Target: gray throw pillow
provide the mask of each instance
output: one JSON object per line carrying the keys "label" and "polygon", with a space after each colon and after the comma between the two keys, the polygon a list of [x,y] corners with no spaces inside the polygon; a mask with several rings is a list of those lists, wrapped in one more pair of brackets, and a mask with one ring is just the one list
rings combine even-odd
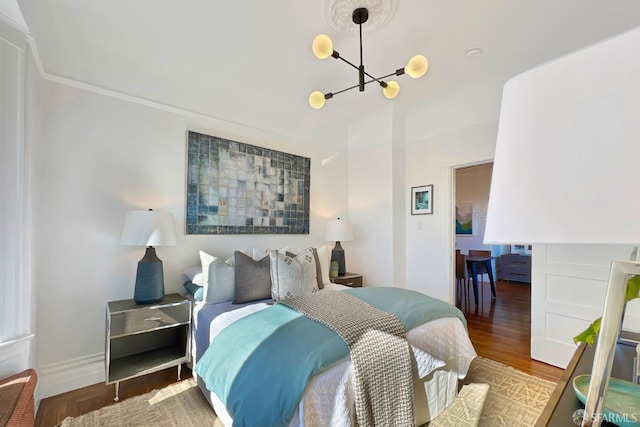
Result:
{"label": "gray throw pillow", "polygon": [[271,290],[271,297],[276,300],[280,300],[288,297],[292,297],[310,294],[319,290],[316,277],[316,263],[312,248],[308,248],[293,257],[278,253],[276,250],[269,253],[271,265],[271,279],[273,284]]}
{"label": "gray throw pillow", "polygon": [[239,304],[263,299],[267,299],[271,297],[270,259],[268,255],[261,260],[257,261],[241,252],[234,252],[235,264],[235,292],[234,303]]}

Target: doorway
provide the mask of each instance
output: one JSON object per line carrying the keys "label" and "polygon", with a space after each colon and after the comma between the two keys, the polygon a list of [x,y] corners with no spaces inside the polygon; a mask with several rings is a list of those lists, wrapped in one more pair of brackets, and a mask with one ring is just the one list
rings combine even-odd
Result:
{"label": "doorway", "polygon": [[[492,291],[488,285],[490,272],[495,283],[500,276],[500,265],[498,261],[501,255],[507,251],[507,247],[503,245],[484,245],[484,235],[486,223],[490,187],[493,168],[493,163],[489,162],[470,166],[456,168],[454,176],[455,226],[455,234],[454,238],[456,254],[456,291],[455,300],[457,304],[464,302],[474,307],[478,298],[483,301],[487,298],[491,299]],[[478,269],[478,293],[480,298],[476,297],[470,282],[470,265],[464,261],[470,256],[481,256],[494,258],[489,261],[474,263],[474,267]]]}
{"label": "doorway", "polygon": [[[474,291],[466,268],[462,273],[463,278],[455,280],[455,303],[463,312],[469,324],[470,335],[480,355],[514,366],[518,361],[530,363],[531,317],[531,283],[502,280],[505,276],[502,270],[502,259],[512,251],[511,245],[484,245],[484,237],[487,215],[493,163],[487,162],[479,164],[455,167],[452,176],[455,225],[453,232],[454,251],[466,256],[475,251],[486,251],[483,256],[491,256],[490,266],[493,274],[497,297],[493,299],[488,274],[478,274],[478,304],[475,303]],[[508,354],[503,344],[508,343],[512,360],[501,360],[502,356]],[[460,275],[460,271],[456,268],[456,277]]]}

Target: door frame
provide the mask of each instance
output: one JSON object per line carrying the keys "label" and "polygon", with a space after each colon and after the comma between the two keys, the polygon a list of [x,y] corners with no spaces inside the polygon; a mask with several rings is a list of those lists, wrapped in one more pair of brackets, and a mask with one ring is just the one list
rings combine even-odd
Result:
{"label": "door frame", "polygon": [[462,153],[458,156],[450,159],[446,163],[441,165],[441,176],[447,181],[446,186],[448,189],[449,199],[445,207],[448,211],[443,214],[444,225],[448,231],[448,244],[446,249],[450,259],[449,278],[449,302],[455,306],[456,280],[455,276],[456,270],[455,261],[455,246],[456,242],[455,223],[456,185],[456,171],[463,168],[490,163],[494,161],[494,147],[490,147]]}

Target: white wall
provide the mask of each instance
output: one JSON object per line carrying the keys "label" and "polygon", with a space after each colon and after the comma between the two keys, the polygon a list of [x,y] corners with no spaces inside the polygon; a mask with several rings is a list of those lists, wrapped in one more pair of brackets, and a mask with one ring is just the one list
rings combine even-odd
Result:
{"label": "white wall", "polygon": [[[497,132],[497,123],[490,122],[457,130],[408,145],[406,151],[406,161],[405,206],[407,206],[406,245],[407,262],[406,267],[406,287],[452,303],[455,279],[454,269],[455,257],[454,238],[455,192],[453,175],[456,167],[481,163],[492,160]],[[411,186],[434,184],[434,202],[432,215],[410,215],[409,205]]]}
{"label": "white wall", "polygon": [[[33,204],[34,218],[35,280],[38,291],[38,353],[42,397],[104,380],[103,356],[104,348],[105,310],[107,301],[132,298],[136,264],[144,253],[143,248],[121,246],[119,242],[125,211],[134,208],[151,208],[172,212],[175,218],[178,238],[176,247],[159,247],[157,251],[164,264],[166,293],[181,290],[183,269],[199,263],[198,251],[202,249],[222,257],[230,256],[234,249],[257,247],[262,248],[290,245],[302,247],[323,242],[324,226],[327,220],[346,213],[346,157],[298,142],[223,122],[194,120],[186,116],[49,81],[41,81],[31,102],[30,109],[43,111],[32,141],[34,179]],[[311,157],[311,219],[309,235],[188,236],[184,234],[185,194],[186,132],[192,130]]]}
{"label": "white wall", "polygon": [[348,148],[349,152],[348,173],[349,215],[354,227],[354,241],[350,242],[350,250],[345,246],[347,266],[349,271],[363,274],[363,279],[366,286],[392,286],[394,281],[393,220],[392,196],[393,192],[393,172],[392,167],[393,155],[392,138],[393,128],[392,117],[393,113],[389,107],[378,114],[354,124],[350,130]]}

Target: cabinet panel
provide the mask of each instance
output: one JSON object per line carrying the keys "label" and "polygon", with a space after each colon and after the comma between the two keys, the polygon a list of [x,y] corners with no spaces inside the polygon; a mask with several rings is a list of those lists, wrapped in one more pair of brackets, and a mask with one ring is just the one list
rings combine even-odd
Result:
{"label": "cabinet panel", "polygon": [[507,254],[500,257],[500,263],[501,279],[509,281],[517,281],[529,283],[531,282],[531,256]]}

